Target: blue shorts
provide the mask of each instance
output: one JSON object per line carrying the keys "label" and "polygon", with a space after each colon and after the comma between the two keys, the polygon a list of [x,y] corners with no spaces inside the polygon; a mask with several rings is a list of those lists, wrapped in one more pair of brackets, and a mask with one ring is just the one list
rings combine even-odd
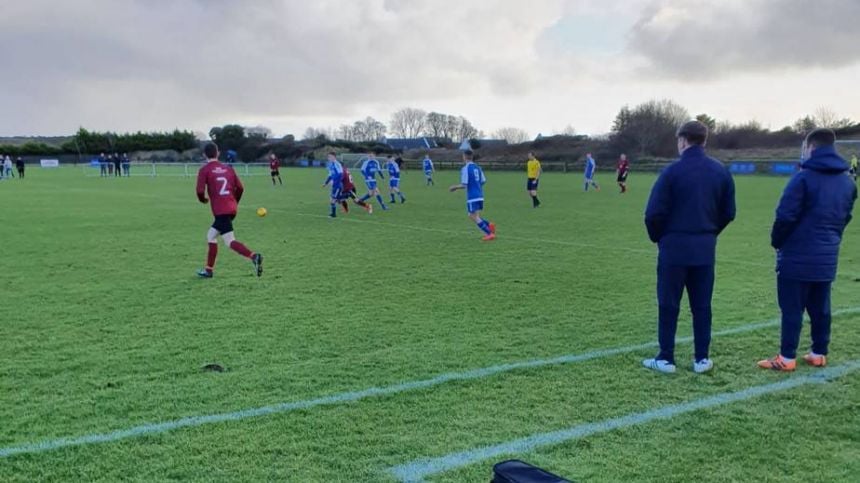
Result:
{"label": "blue shorts", "polygon": [[538,189],[539,183],[539,179],[535,178],[528,178],[527,183],[527,191],[535,191]]}
{"label": "blue shorts", "polygon": [[377,182],[374,178],[374,180],[370,180],[366,179],[365,181],[368,189],[369,191],[376,190],[378,187]]}
{"label": "blue shorts", "polygon": [[483,200],[478,200],[480,201],[475,201],[467,202],[466,206],[467,210],[468,213],[471,214],[483,210]]}
{"label": "blue shorts", "polygon": [[336,186],[332,186],[331,189],[331,199],[332,199],[336,200],[341,198],[342,193],[342,185],[338,185]]}
{"label": "blue shorts", "polygon": [[389,181],[389,187],[392,188],[399,188],[399,178],[390,178]]}
{"label": "blue shorts", "polygon": [[433,172],[431,171],[425,171],[424,173],[426,177],[431,177]]}

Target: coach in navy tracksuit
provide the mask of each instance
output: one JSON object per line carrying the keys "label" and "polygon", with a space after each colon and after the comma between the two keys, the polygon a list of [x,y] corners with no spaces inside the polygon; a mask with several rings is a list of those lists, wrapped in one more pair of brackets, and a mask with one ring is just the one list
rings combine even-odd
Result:
{"label": "coach in navy tracksuit", "polygon": [[659,246],[657,287],[659,310],[658,338],[661,352],[653,359],[645,359],[643,365],[658,372],[671,373],[675,371],[674,347],[681,297],[686,287],[693,319],[695,354],[694,371],[701,374],[713,368],[709,355],[712,316],[711,304],[714,282],[715,253],[718,235],[734,220],[736,212],[734,183],[730,171],[719,162],[707,156],[704,149],[708,133],[707,127],[697,120],[682,125],[676,134],[680,159],[666,168],[655,183],[645,212],[645,222],[650,239]]}
{"label": "coach in navy tracksuit", "polygon": [[839,251],[844,230],[852,217],[851,213],[857,196],[857,188],[848,173],[849,165],[835,150],[835,133],[828,129],[818,129],[809,134],[804,145],[804,160],[801,171],[794,176],[787,185],[778,206],[771,236],[771,244],[777,251],[777,281],[778,301],[782,314],[782,336],[780,354],[773,358],[759,362],[759,367],[783,371],[793,371],[796,366],[796,352],[799,344],[803,313],[808,312],[810,319],[812,344],[811,351],[803,357],[808,364],[818,367],[825,367],[830,336],[831,318],[830,301],[831,285],[836,276]]}

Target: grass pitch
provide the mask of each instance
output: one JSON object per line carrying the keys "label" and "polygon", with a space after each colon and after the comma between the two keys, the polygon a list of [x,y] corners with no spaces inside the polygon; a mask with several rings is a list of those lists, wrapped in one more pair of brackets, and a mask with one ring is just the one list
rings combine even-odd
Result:
{"label": "grass pitch", "polygon": [[[647,239],[641,216],[654,176],[633,173],[629,195],[620,196],[603,173],[603,192],[583,194],[580,175],[549,174],[541,180],[542,208],[532,210],[522,174],[488,172],[486,216],[498,224],[498,241],[487,244],[466,217],[464,195],[445,190],[458,179],[456,172],[438,172],[436,188],[426,188],[420,172],[405,173],[402,183],[408,202],[369,216],[360,210],[328,220],[323,170],[284,170],[285,187],[272,188],[267,176],[244,177],[247,190],[236,223],[237,238],[267,257],[264,278],[252,277],[250,263],[221,246],[215,280],[197,280],[193,273],[204,264],[209,208],[196,202],[192,178],[86,179],[78,168],[30,170],[27,179],[0,182],[0,290],[0,449],[198,416],[236,411],[431,378],[440,374],[652,342],[656,339],[655,249]],[[777,353],[779,330],[776,326],[713,339],[714,373],[699,377],[689,372],[690,344],[679,345],[679,373],[669,378],[640,369],[639,360],[657,353],[650,348],[581,362],[512,371],[344,403],[0,458],[1,481],[395,481],[385,469],[417,459],[439,456],[789,378],[756,369],[755,360]],[[860,471],[860,373],[832,381],[514,455],[577,481],[856,481]],[[720,239],[714,304],[715,332],[778,317],[769,227],[785,178],[737,177],[738,219]],[[833,309],[860,307],[860,223],[847,227]],[[860,315],[835,317],[831,364],[860,359]],[[431,476],[433,482],[489,482],[491,460]],[[683,312],[678,336],[690,335],[689,313]],[[224,374],[200,371],[209,362],[226,366]],[[270,212],[264,219],[253,214],[261,205]]]}

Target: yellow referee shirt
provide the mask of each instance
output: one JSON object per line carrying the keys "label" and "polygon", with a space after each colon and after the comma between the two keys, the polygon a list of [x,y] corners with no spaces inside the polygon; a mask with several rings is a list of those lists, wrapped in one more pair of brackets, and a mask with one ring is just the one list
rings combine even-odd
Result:
{"label": "yellow referee shirt", "polygon": [[534,179],[538,178],[541,170],[541,166],[540,162],[536,159],[532,159],[527,162],[527,178]]}

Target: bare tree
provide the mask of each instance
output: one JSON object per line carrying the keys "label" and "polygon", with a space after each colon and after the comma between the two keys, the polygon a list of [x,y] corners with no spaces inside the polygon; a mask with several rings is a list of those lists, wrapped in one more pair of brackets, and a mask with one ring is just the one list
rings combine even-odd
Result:
{"label": "bare tree", "polygon": [[392,116],[390,125],[390,129],[393,135],[404,138],[414,138],[419,136],[424,130],[427,123],[428,114],[424,110],[413,108],[404,108],[395,112]]}
{"label": "bare tree", "polygon": [[435,138],[440,138],[444,137],[445,128],[447,121],[447,116],[444,114],[436,112],[430,112],[426,117],[425,135]]}
{"label": "bare tree", "polygon": [[576,131],[572,125],[568,124],[560,133],[560,135],[565,136],[572,137],[577,135]]}
{"label": "bare tree", "polygon": [[321,138],[330,139],[334,139],[333,133],[330,129],[310,127],[308,127],[305,132],[303,136],[303,140],[312,140]]}
{"label": "bare tree", "polygon": [[456,136],[458,141],[468,140],[476,137],[479,131],[473,126],[469,120],[464,117],[460,116],[458,119],[458,126]]}
{"label": "bare tree", "polygon": [[836,129],[848,127],[852,125],[853,123],[849,118],[840,118],[835,111],[828,107],[822,106],[815,110],[813,118],[817,127]]}
{"label": "bare tree", "polygon": [[356,141],[356,134],[353,126],[349,125],[341,125],[337,131],[337,139],[345,141]]}
{"label": "bare tree", "polygon": [[522,144],[530,139],[529,133],[522,129],[514,127],[506,127],[497,130],[493,133],[493,137],[497,139],[504,139],[510,144]]}

